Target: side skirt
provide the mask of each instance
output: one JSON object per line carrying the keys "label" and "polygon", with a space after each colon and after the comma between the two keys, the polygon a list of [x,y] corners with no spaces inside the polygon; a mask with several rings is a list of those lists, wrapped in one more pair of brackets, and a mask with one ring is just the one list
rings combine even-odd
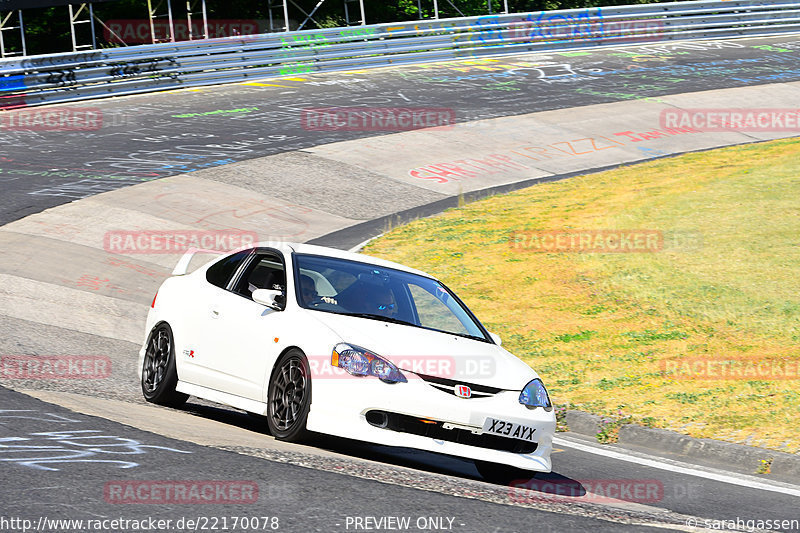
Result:
{"label": "side skirt", "polygon": [[175,388],[180,392],[211,401],[227,405],[246,411],[266,416],[268,407],[266,403],[237,396],[232,394],[180,381]]}

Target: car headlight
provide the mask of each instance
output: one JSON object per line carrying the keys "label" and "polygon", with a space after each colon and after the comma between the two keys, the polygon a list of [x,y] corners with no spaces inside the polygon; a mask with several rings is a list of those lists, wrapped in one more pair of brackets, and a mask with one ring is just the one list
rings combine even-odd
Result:
{"label": "car headlight", "polygon": [[540,379],[538,378],[532,380],[524,387],[519,396],[519,403],[531,407],[539,407],[550,408],[552,405],[545,387]]}
{"label": "car headlight", "polygon": [[333,349],[331,357],[331,365],[345,370],[353,376],[374,376],[387,383],[407,382],[406,378],[394,364],[372,352],[355,345],[344,343],[339,343]]}

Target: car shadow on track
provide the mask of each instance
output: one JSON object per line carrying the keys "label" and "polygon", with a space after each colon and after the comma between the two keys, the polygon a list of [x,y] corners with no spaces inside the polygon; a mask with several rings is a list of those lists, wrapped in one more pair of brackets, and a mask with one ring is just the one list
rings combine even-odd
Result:
{"label": "car shadow on track", "polygon": [[[451,476],[484,481],[471,460],[415,449],[377,445],[345,438],[316,434],[313,441],[306,443],[316,448],[356,459],[364,459],[386,464],[388,466],[399,466],[421,471]],[[180,410],[192,415],[219,422],[264,435],[267,440],[271,438],[265,417],[214,404],[193,398]],[[548,497],[555,494],[561,497],[579,497],[585,495],[586,491],[580,482],[557,473],[539,474],[531,477],[523,476],[508,483],[493,482],[499,485],[509,485],[516,491],[526,491],[527,497],[532,498],[538,493]]]}

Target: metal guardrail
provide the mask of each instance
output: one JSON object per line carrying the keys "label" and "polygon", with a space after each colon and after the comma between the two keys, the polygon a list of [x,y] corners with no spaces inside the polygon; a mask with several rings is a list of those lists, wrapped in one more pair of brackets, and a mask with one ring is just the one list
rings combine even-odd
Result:
{"label": "metal guardrail", "polygon": [[664,41],[776,35],[800,31],[800,4],[795,0],[772,0],[769,4],[747,1],[692,1],[523,13],[290,32],[139,46],[0,60],[0,107],[5,109],[222,83],[238,82],[263,78],[434,61],[472,58],[523,52]]}

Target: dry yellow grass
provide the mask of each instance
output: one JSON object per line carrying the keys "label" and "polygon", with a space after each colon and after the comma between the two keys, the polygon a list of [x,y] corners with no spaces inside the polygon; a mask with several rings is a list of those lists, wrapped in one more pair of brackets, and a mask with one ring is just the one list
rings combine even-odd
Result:
{"label": "dry yellow grass", "polygon": [[[542,185],[481,201],[396,229],[369,245],[364,253],[397,261],[435,274],[462,297],[489,328],[503,336],[505,346],[541,373],[555,401],[603,415],[632,417],[634,421],[692,434],[800,453],[800,379],[680,379],[665,370],[666,361],[742,359],[753,362],[768,361],[789,369],[800,360],[800,141],[786,140],[682,156]],[[568,229],[587,230],[649,229],[664,232],[664,249],[656,253],[534,253],[513,248],[508,239],[513,231]]]}

